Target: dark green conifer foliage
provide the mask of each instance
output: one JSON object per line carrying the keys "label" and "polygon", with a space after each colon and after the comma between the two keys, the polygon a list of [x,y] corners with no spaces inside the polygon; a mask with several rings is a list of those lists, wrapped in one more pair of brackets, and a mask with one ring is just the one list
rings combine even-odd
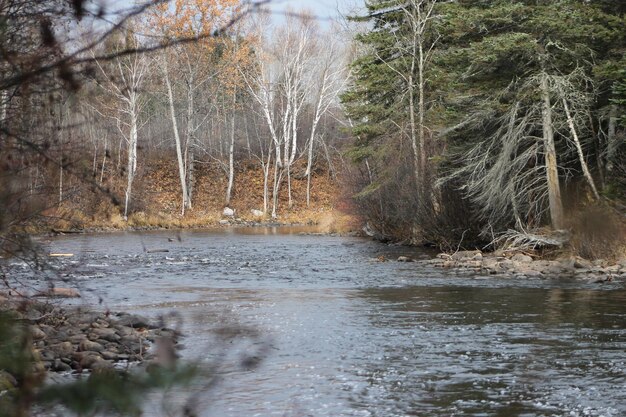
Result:
{"label": "dark green conifer foliage", "polygon": [[[547,189],[544,132],[545,98],[549,100],[560,187],[566,189],[573,183],[579,183],[578,190],[591,190],[592,181],[600,191],[605,182],[609,106],[620,104],[620,71],[625,63],[626,25],[623,2],[571,0],[544,1],[461,0],[438,3],[430,36],[437,39],[428,73],[426,120],[435,140],[430,160],[441,164],[437,171],[445,177],[443,183],[462,191],[468,212],[475,210],[479,216],[458,231],[470,229],[478,220],[483,231],[491,235],[510,228],[525,229],[550,223]],[[401,65],[404,57],[382,55],[393,49],[393,43],[406,27],[401,15],[392,11],[402,2],[372,1],[367,4],[372,29],[356,39],[366,50],[354,64],[354,84],[343,97],[349,116],[353,119],[357,139],[352,155],[358,160],[389,161],[390,140],[398,141],[403,119],[408,116],[406,99],[401,93],[405,87],[388,64]],[[436,215],[445,212],[450,193],[442,189]],[[586,163],[591,175],[585,175],[580,160]],[[382,163],[376,173],[382,172],[390,165]],[[564,196],[565,202],[581,199]],[[413,224],[420,224],[420,218],[413,218]],[[575,146],[576,136],[581,148]],[[414,216],[408,211],[405,218]]]}

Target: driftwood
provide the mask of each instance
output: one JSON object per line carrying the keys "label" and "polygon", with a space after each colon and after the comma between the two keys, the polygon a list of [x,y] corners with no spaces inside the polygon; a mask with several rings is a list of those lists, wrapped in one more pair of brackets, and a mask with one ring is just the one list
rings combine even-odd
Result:
{"label": "driftwood", "polygon": [[503,248],[505,250],[513,250],[517,251],[532,250],[551,247],[560,248],[564,246],[569,240],[569,234],[565,231],[561,230],[557,231],[544,233],[544,231],[540,230],[532,232],[522,232],[510,229],[501,234],[490,243],[491,246]]}

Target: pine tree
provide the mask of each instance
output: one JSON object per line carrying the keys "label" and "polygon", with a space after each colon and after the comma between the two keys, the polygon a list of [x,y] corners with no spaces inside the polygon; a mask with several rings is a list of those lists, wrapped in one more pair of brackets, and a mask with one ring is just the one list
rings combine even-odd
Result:
{"label": "pine tree", "polygon": [[599,62],[613,59],[614,52],[624,42],[623,17],[607,13],[598,5],[572,0],[550,2],[521,2],[495,1],[450,3],[443,6],[441,12],[445,17],[438,28],[443,37],[438,62],[442,69],[442,102],[450,114],[457,115],[456,126],[446,132],[456,146],[466,147],[456,161],[456,168],[448,178],[460,181],[470,200],[479,207],[485,233],[516,226],[521,230],[543,224],[548,210],[552,227],[559,229],[564,227],[563,203],[560,190],[567,173],[575,173],[584,179],[597,197],[597,187],[588,165],[589,154],[583,150],[585,141],[593,142],[594,126],[588,123],[597,103],[598,93],[593,73]]}

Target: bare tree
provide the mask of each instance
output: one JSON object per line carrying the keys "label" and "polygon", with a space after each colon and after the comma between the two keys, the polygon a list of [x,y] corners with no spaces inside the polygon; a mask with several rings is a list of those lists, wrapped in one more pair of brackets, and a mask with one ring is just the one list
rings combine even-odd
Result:
{"label": "bare tree", "polygon": [[308,143],[306,175],[307,179],[306,204],[310,207],[311,182],[314,148],[318,133],[318,125],[321,119],[329,110],[332,105],[336,104],[337,98],[348,79],[348,74],[347,67],[341,58],[343,54],[337,40],[331,33],[327,32],[320,40],[321,42],[316,54],[318,58],[314,70],[317,74],[312,79],[314,85],[312,89],[315,95],[315,100],[313,103],[313,115]]}
{"label": "bare tree", "polygon": [[[127,153],[127,165],[126,169],[127,181],[124,208],[124,219],[128,220],[128,212],[132,194],[132,187],[137,169],[137,156],[138,134],[142,126],[140,118],[146,102],[143,89],[149,65],[148,57],[142,54],[137,53],[117,57],[108,65],[96,59],[95,62],[104,80],[98,83],[103,90],[114,99],[112,104],[102,104],[109,108],[103,112],[98,111],[114,119],[120,134],[126,143]],[[128,28],[126,33],[120,34],[123,38],[114,41],[113,50],[119,51],[130,48],[137,49],[139,45],[136,35]]]}

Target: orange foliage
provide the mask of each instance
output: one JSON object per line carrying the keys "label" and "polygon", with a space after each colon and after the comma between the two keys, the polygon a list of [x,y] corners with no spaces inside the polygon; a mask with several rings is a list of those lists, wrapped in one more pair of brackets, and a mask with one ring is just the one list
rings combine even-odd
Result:
{"label": "orange foliage", "polygon": [[153,29],[170,39],[189,37],[203,38],[202,42],[209,41],[212,33],[226,25],[242,8],[241,0],[174,0],[176,1],[158,4],[150,11],[149,22]]}

